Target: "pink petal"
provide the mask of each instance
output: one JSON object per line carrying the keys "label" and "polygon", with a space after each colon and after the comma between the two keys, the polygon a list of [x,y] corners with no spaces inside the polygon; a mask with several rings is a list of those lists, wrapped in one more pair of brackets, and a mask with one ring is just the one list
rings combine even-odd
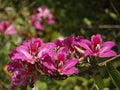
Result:
{"label": "pink petal", "polygon": [[18,55],[19,55],[24,58],[21,60],[25,59],[29,62],[33,61],[32,58],[32,57],[28,51],[29,42],[26,42],[24,43],[20,46],[17,48],[16,49],[17,53],[18,51]]}
{"label": "pink petal", "polygon": [[63,67],[62,68],[63,70],[72,68],[73,67],[78,63],[78,60],[76,58],[72,58],[74,59],[68,60],[65,62]]}
{"label": "pink petal", "polygon": [[18,60],[18,59],[22,60],[26,60],[28,62],[32,62],[33,60],[31,58],[29,59],[24,55],[21,53],[17,53],[11,58],[14,60]]}
{"label": "pink petal", "polygon": [[50,19],[46,22],[49,22],[47,23],[51,25],[55,24],[55,21],[52,19]]}
{"label": "pink petal", "polygon": [[5,30],[8,26],[8,21],[2,21],[0,24],[0,31],[4,32]]}
{"label": "pink petal", "polygon": [[24,55],[29,59],[32,59],[32,56],[29,54],[30,53],[24,50],[20,50],[19,52],[20,52]]}
{"label": "pink petal", "polygon": [[66,69],[61,72],[63,74],[68,75],[77,74],[78,73],[78,69],[74,67],[71,68],[66,70]]}
{"label": "pink petal", "polygon": [[99,53],[98,56],[101,57],[109,57],[116,56],[117,55],[115,51],[111,50],[108,51],[103,53]]}
{"label": "pink petal", "polygon": [[62,62],[61,61],[63,62],[66,58],[66,54],[64,53],[60,53],[59,55],[58,53],[57,59],[58,57],[58,62]]}
{"label": "pink petal", "polygon": [[92,49],[91,51],[92,46],[91,42],[88,40],[82,40],[79,45],[85,49],[92,53]]}
{"label": "pink petal", "polygon": [[54,70],[55,68],[55,62],[48,56],[46,57],[45,57],[42,63],[42,65],[49,69]]}
{"label": "pink petal", "polygon": [[101,44],[102,43],[102,39],[100,34],[95,34],[97,35],[92,35],[91,40],[94,45],[95,48],[97,45],[97,44]]}
{"label": "pink petal", "polygon": [[108,51],[114,46],[116,45],[115,42],[109,41],[103,43],[99,52],[102,53]]}
{"label": "pink petal", "polygon": [[84,55],[85,55],[86,58],[88,55],[91,55],[91,51],[90,53],[89,50],[86,50]]}
{"label": "pink petal", "polygon": [[44,30],[43,24],[38,21],[37,20],[34,24],[34,27],[41,30]]}
{"label": "pink petal", "polygon": [[55,74],[53,69],[50,69],[44,66],[42,66],[42,70],[45,74],[49,74],[54,75]]}
{"label": "pink petal", "polygon": [[52,57],[57,55],[54,55],[57,53],[53,52],[52,52],[56,46],[54,43],[46,43],[40,47],[40,52],[38,53],[38,57],[41,57],[43,54],[47,53],[50,54],[48,55]]}
{"label": "pink petal", "polygon": [[15,29],[14,30],[14,25],[13,24],[11,25],[5,30],[5,34],[12,34],[10,35],[15,34],[17,33]]}

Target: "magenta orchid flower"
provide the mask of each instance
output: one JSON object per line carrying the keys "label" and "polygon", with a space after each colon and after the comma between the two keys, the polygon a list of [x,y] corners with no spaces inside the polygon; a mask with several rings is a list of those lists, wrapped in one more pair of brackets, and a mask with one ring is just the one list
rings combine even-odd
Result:
{"label": "magenta orchid flower", "polygon": [[18,60],[14,60],[10,62],[9,62],[7,66],[8,66],[8,70],[11,74],[12,73],[11,79],[12,81],[12,88],[14,88],[18,87],[22,85],[26,87],[28,86],[26,85],[30,85],[30,87],[34,87],[34,83],[36,82],[37,78],[37,74],[33,65],[25,61]]}
{"label": "magenta orchid flower", "polygon": [[35,10],[35,14],[34,15],[33,14],[31,18],[33,27],[35,27],[35,28],[40,30],[44,30],[44,24],[46,23],[50,25],[53,25],[55,22],[53,18],[53,15],[48,8],[44,7],[40,7]]}
{"label": "magenta orchid flower", "polygon": [[[56,40],[55,42],[58,47],[64,47],[64,51],[66,51],[66,52],[71,54],[74,53],[79,59],[80,61],[84,56],[84,51],[80,45],[80,42],[85,39],[84,38],[83,36],[76,36],[78,37],[72,36],[70,36],[68,37],[63,40]],[[79,50],[78,51],[78,49],[79,49]]]}
{"label": "magenta orchid flower", "polygon": [[78,60],[75,58],[68,59],[66,55],[66,53],[61,50],[62,51],[53,55],[55,56],[50,56],[49,53],[46,53],[43,58],[44,58],[42,61],[42,69],[44,73],[49,75],[56,76],[59,74],[60,75],[70,75],[77,74],[78,73],[78,69],[74,66],[78,63]]}
{"label": "magenta orchid flower", "polygon": [[12,35],[17,33],[15,29],[14,30],[14,25],[12,24],[10,24],[6,21],[2,21],[0,24],[0,32],[3,32],[1,33]]}
{"label": "magenta orchid flower", "polygon": [[70,36],[68,37],[63,40],[57,40],[56,39],[55,44],[60,47],[65,47],[65,51],[70,52],[70,53],[74,52],[75,48],[74,50],[74,46],[78,46],[79,42],[84,39],[83,36],[73,37],[75,36]]}
{"label": "magenta orchid flower", "polygon": [[18,59],[25,60],[30,63],[33,63],[39,61],[40,55],[40,48],[42,44],[42,40],[38,38],[34,38],[31,40],[27,41],[23,43],[18,47],[14,50],[13,51],[10,55],[10,58],[14,60],[14,59]]}
{"label": "magenta orchid flower", "polygon": [[44,7],[40,7],[36,10],[39,12],[38,16],[44,18],[42,19],[47,19],[48,24],[52,25],[56,22],[53,20],[53,15],[48,8]]}
{"label": "magenta orchid flower", "polygon": [[117,55],[115,51],[111,50],[111,48],[115,46],[115,42],[110,41],[104,42],[103,42],[100,34],[95,34],[97,35],[93,35],[91,38],[91,41],[87,40],[83,40],[80,42],[80,46],[83,47],[86,51],[85,52],[85,56],[89,56],[87,55],[93,56],[97,56],[102,58],[105,57],[109,57],[116,56]]}

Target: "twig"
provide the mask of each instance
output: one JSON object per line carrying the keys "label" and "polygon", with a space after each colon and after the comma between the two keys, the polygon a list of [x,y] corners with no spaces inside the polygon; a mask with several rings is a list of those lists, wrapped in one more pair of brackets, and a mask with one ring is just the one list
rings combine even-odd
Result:
{"label": "twig", "polygon": [[116,29],[120,29],[120,25],[98,25],[94,26],[80,26],[80,28],[88,29],[92,29],[96,28],[101,29],[111,29],[109,28]]}
{"label": "twig", "polygon": [[120,57],[120,54],[115,57],[109,59],[103,62],[96,64],[95,65],[90,67],[86,70],[78,73],[77,75],[81,75],[80,76],[85,74],[91,70],[95,68],[97,67],[95,66],[103,66],[107,64],[105,63],[107,63],[114,60],[115,59],[119,57]]}
{"label": "twig", "polygon": [[103,66],[107,64],[105,63],[107,63],[114,60],[115,59],[119,57],[120,57],[120,54],[115,57],[109,59],[105,61],[98,64],[98,66]]}
{"label": "twig", "polygon": [[113,0],[109,0],[111,6],[115,13],[120,17],[120,15],[113,2],[111,1]]}

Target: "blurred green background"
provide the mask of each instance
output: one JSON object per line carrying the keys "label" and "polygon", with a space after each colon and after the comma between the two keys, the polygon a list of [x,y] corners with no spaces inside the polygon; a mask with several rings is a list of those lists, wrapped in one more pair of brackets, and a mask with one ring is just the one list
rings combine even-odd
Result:
{"label": "blurred green background", "polygon": [[[58,38],[61,39],[70,35],[82,35],[86,38],[90,39],[90,36],[94,34],[99,33],[102,35],[104,41],[107,40],[115,41],[118,45],[114,48],[119,54],[120,50],[120,41],[119,43],[120,35],[120,1],[118,0],[0,0],[0,22],[4,20],[6,20],[10,22],[10,23],[14,23],[15,27],[19,34],[15,35],[9,36],[2,35],[0,32],[0,90],[10,90],[11,83],[10,79],[9,74],[6,69],[6,65],[10,60],[8,56],[8,55],[12,49],[13,49],[17,46],[24,40],[32,37],[35,36],[42,38],[45,42],[52,41],[53,41]],[[74,76],[70,77],[65,80],[56,80],[43,76],[39,76],[39,79],[38,79],[36,84],[37,90],[97,90],[93,87],[95,87],[95,82],[94,84],[93,78],[89,77],[86,75],[81,75],[80,77],[76,76]],[[54,15],[54,17],[56,24],[52,26],[46,25],[45,27],[45,31],[43,31],[35,30],[31,25],[30,21],[30,17],[33,13],[34,9],[39,7],[40,6],[45,6],[49,8],[52,12]],[[106,74],[103,78],[103,82],[104,90],[117,90],[111,81],[112,80]],[[117,65],[118,71],[120,62],[116,60]],[[16,90],[25,90],[21,87]],[[29,86],[27,90],[30,90]]]}

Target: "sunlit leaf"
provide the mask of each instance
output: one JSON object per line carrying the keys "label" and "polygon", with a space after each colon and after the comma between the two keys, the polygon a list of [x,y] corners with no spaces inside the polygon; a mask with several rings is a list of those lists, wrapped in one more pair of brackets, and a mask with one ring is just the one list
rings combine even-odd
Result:
{"label": "sunlit leaf", "polygon": [[120,89],[120,72],[115,68],[114,67],[111,63],[107,64],[106,66],[111,79],[112,80],[114,85],[115,85],[117,89]]}

